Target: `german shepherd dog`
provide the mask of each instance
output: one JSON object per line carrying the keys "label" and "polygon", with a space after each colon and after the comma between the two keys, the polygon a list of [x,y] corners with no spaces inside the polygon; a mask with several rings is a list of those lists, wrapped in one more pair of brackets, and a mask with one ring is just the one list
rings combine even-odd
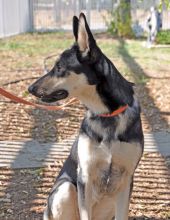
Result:
{"label": "german shepherd dog", "polygon": [[[112,63],[102,52],[98,47],[87,23],[85,15],[82,12],[79,17],[73,16],[73,31],[75,38],[75,42],[73,46],[62,53],[52,69],[29,87],[28,91],[45,102],[53,102],[70,97],[76,97],[87,107],[87,112],[83,120],[78,136],[71,149],[70,154],[63,166],[50,193],[47,206],[44,213],[44,220],[110,220],[115,218],[117,220],[127,220],[128,216],[129,202],[132,189],[134,172],[142,155],[144,142],[140,116],[140,108],[137,100],[134,95],[133,84],[129,82],[123,77]],[[111,114],[118,109],[127,106],[122,112],[114,116]]]}

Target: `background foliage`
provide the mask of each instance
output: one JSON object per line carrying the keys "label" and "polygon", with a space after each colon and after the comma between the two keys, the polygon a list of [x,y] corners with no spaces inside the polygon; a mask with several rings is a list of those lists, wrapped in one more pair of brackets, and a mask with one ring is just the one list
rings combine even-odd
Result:
{"label": "background foliage", "polygon": [[133,32],[131,26],[131,15],[130,11],[131,7],[130,4],[130,0],[121,0],[119,5],[111,12],[111,19],[109,23],[108,24],[108,30],[111,34],[116,35],[122,37],[133,37]]}

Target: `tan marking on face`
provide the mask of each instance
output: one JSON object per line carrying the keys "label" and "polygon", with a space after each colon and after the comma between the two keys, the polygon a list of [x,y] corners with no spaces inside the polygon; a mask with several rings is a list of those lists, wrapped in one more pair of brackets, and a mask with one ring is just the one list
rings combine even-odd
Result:
{"label": "tan marking on face", "polygon": [[54,86],[53,91],[60,89],[64,89],[68,91],[70,96],[72,97],[76,97],[92,111],[95,113],[99,114],[100,113],[105,113],[109,111],[102,101],[98,94],[96,90],[96,86],[94,85],[90,85],[88,84],[86,76],[83,74],[77,74],[73,72],[72,72],[66,77],[61,77],[56,78],[56,82]]}
{"label": "tan marking on face", "polygon": [[46,77],[42,80],[42,81],[38,89],[40,93],[41,89],[43,92],[43,90],[47,92],[44,93],[47,95],[49,95],[58,89],[60,89],[60,87],[64,84],[66,79],[65,78],[57,77],[52,77],[50,75]]}

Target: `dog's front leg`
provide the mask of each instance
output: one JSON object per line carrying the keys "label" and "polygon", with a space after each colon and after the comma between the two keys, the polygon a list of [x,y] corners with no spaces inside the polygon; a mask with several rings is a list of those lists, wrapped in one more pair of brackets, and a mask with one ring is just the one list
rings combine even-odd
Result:
{"label": "dog's front leg", "polygon": [[93,155],[92,151],[93,147],[93,144],[89,137],[84,134],[83,134],[79,136],[78,147],[78,173],[77,181],[78,193],[78,202],[80,215],[80,219],[83,220],[91,220],[92,216],[92,171],[92,165],[93,157],[90,155]]}
{"label": "dog's front leg", "polygon": [[92,204],[92,186],[91,181],[89,177],[90,176],[83,176],[82,171],[80,171],[78,177],[77,188],[78,186],[78,202],[80,217],[81,220],[91,220]]}
{"label": "dog's front leg", "polygon": [[129,207],[130,193],[131,181],[131,177],[129,177],[127,182],[123,189],[117,194],[115,205],[115,220],[128,220]]}

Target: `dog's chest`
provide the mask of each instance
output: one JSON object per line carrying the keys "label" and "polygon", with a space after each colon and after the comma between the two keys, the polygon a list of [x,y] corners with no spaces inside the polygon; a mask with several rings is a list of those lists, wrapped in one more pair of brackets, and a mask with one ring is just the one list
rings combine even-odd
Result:
{"label": "dog's chest", "polygon": [[130,143],[115,141],[108,143],[102,142],[100,144],[92,140],[85,135],[80,135],[78,144],[78,148],[79,168],[81,168],[81,177],[84,182],[90,181],[94,184],[97,191],[100,192],[104,192],[108,193],[116,191],[120,186],[122,182],[124,182],[126,177],[133,174],[134,170],[139,159],[141,154],[141,149],[138,143],[134,143],[132,144]]}

